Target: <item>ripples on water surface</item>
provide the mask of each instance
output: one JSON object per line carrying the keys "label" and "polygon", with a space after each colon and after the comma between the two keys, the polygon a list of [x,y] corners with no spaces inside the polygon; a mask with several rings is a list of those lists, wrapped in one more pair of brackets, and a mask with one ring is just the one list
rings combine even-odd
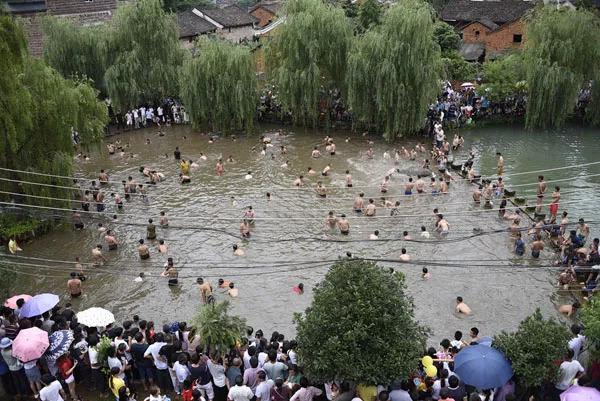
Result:
{"label": "ripples on water surface", "polygon": [[[77,309],[103,305],[122,320],[135,313],[157,323],[189,319],[198,310],[199,298],[194,277],[209,277],[214,287],[219,276],[234,281],[241,295],[232,302],[234,312],[246,317],[254,329],[276,330],[293,336],[292,314],[303,311],[311,301],[311,287],[324,277],[326,266],[298,262],[334,259],[348,251],[359,257],[397,258],[403,245],[414,260],[455,260],[458,266],[428,266],[432,279],[421,281],[421,266],[389,264],[406,273],[408,288],[416,304],[416,317],[433,329],[433,341],[450,336],[458,329],[466,333],[471,326],[478,326],[483,336],[514,327],[538,306],[548,315],[556,314],[554,303],[569,301],[565,296],[557,296],[553,287],[554,275],[546,269],[510,267],[509,263],[546,266],[549,262],[515,258],[507,234],[495,234],[454,241],[472,234],[475,227],[490,231],[508,226],[493,212],[484,212],[470,202],[472,188],[463,182],[453,183],[449,196],[401,198],[401,214],[418,216],[376,219],[355,216],[351,210],[352,198],[366,185],[366,197],[380,197],[377,187],[394,162],[382,158],[383,151],[394,147],[376,139],[374,160],[365,159],[366,139],[355,136],[346,144],[344,132],[331,132],[337,144],[337,154],[316,160],[310,158],[311,149],[328,133],[308,133],[297,130],[279,138],[268,127],[264,129],[273,139],[275,159],[259,155],[258,136],[238,138],[235,143],[223,137],[208,145],[208,137],[177,126],[161,138],[153,131],[130,133],[111,138],[130,143],[135,159],[109,156],[104,147],[91,160],[78,166],[78,176],[95,178],[102,167],[117,181],[131,175],[140,183],[139,166],[149,165],[165,173],[167,180],[149,189],[149,206],[137,200],[127,202],[123,212],[137,216],[121,216],[118,224],[110,224],[121,244],[118,251],[105,253],[109,261],[103,268],[115,273],[90,273],[82,299],[73,300]],[[598,131],[572,130],[556,133],[526,133],[517,128],[490,128],[464,132],[466,147],[455,156],[463,160],[471,147],[477,154],[476,168],[486,174],[494,173],[496,150],[504,154],[507,174],[598,161]],[[396,242],[318,242],[305,240],[311,237],[342,239],[339,235],[324,230],[324,219],[330,209],[350,216],[351,233],[348,239],[365,239],[377,228],[381,238],[399,238],[405,229],[417,238],[421,224],[433,231],[433,207],[446,214],[452,228],[448,240],[427,244]],[[77,256],[89,263],[92,247],[103,240],[91,223],[80,233],[65,228],[26,245],[21,255],[71,261]],[[562,197],[573,220],[581,216],[589,220],[595,218],[595,198],[599,193],[599,182],[600,164],[587,167],[546,173],[546,180],[569,179],[559,183],[566,194]],[[149,275],[161,273],[166,257],[153,250],[151,260],[139,261],[136,250],[137,240],[144,237],[146,217],[158,218],[159,210],[166,210],[173,228],[158,230],[158,238],[164,238],[180,271],[180,288],[170,289],[163,278],[151,277],[141,284],[133,281],[140,270]],[[67,274],[46,272],[54,277],[22,276],[16,292],[57,292],[65,299]],[[250,241],[242,243],[246,256],[234,258],[231,248],[239,231],[239,218],[245,205],[253,205],[258,217],[268,217],[274,220],[257,221]],[[292,180],[310,166],[319,172],[330,162],[333,174],[329,177],[312,176],[311,185],[322,178],[331,195],[325,200],[308,191],[292,189]],[[181,188],[176,182],[179,171],[172,156],[175,146],[180,146],[183,157],[198,160],[201,151],[209,157],[192,175],[192,184]],[[474,311],[473,316],[463,317],[453,314],[455,296],[461,295]],[[407,175],[394,175],[388,198],[395,202]],[[234,157],[235,163],[226,163],[225,177],[214,176],[215,159]],[[509,184],[517,185],[536,182],[537,173],[506,178]],[[352,190],[342,190],[346,169],[351,170],[356,187]],[[407,172],[416,170],[417,162],[401,161],[400,170]],[[290,289],[301,281],[307,290],[303,296],[296,296]],[[279,145],[286,145],[289,155],[280,156]],[[246,171],[252,171],[253,180],[244,180]],[[552,258],[552,252],[545,251],[541,259]],[[389,215],[389,210],[378,209],[378,215]],[[413,140],[393,146],[413,146]],[[291,166],[286,169],[279,167],[287,159]],[[266,190],[272,193],[272,201],[266,201]],[[234,221],[212,220],[216,218],[237,218]],[[194,229],[177,229],[175,225],[190,226]],[[143,225],[119,224],[135,222]]]}

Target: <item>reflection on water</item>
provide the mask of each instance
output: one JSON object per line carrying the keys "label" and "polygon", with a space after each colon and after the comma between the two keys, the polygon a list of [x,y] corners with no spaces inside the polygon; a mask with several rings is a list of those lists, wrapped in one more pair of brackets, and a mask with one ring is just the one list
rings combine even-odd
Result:
{"label": "reflection on water", "polygon": [[[417,318],[432,328],[434,341],[477,325],[483,335],[492,335],[502,329],[512,329],[538,306],[549,316],[555,313],[554,276],[546,267],[553,255],[547,250],[539,261],[516,258],[506,233],[472,236],[474,228],[488,231],[507,227],[494,211],[486,211],[470,203],[472,187],[462,181],[453,182],[450,195],[437,197],[426,196],[398,197],[407,178],[405,174],[394,174],[387,198],[401,201],[400,217],[365,218],[352,213],[352,200],[360,190],[379,201],[378,185],[394,163],[383,159],[383,152],[394,147],[375,139],[375,159],[366,159],[367,139],[354,136],[345,143],[346,132],[334,132],[338,154],[313,160],[309,153],[327,133],[286,132],[281,137],[266,129],[275,146],[261,156],[257,137],[219,138],[211,145],[207,137],[182,127],[170,128],[163,138],[150,130],[113,137],[129,144],[134,158],[107,155],[105,148],[77,168],[79,177],[96,177],[101,167],[117,182],[130,176],[143,183],[139,168],[146,165],[165,173],[166,180],[148,189],[148,205],[136,198],[126,204],[118,220],[87,218],[85,231],[59,230],[25,246],[21,256],[70,261],[77,256],[90,263],[92,247],[104,241],[96,226],[100,221],[115,231],[120,249],[105,253],[109,262],[100,268],[90,267],[82,298],[73,301],[75,309],[99,306],[109,308],[121,321],[135,313],[157,323],[190,319],[200,305],[195,277],[207,277],[215,286],[219,277],[234,281],[241,295],[232,301],[234,312],[247,317],[251,326],[293,335],[292,313],[303,311],[311,301],[311,287],[321,280],[330,261],[349,252],[358,257],[397,258],[404,246],[414,260],[430,262],[424,265],[381,263],[405,272],[410,295],[414,297]],[[536,182],[537,173],[509,177],[512,173],[594,162],[599,146],[593,137],[599,132],[574,130],[557,133],[525,133],[519,129],[493,128],[463,132],[467,146],[455,158],[463,159],[471,148],[477,153],[477,169],[488,175],[495,170],[495,151],[504,153],[508,183],[516,186]],[[574,220],[580,216],[593,219],[591,199],[599,194],[598,177],[588,177],[600,173],[600,164],[546,173],[546,180],[569,179],[559,182],[565,193],[563,200]],[[57,292],[66,300],[67,264],[52,264],[56,269],[20,266],[25,272],[13,292]],[[452,232],[446,240],[435,238],[430,244],[396,241],[365,241],[374,230],[379,230],[381,239],[400,239],[404,230],[416,238],[422,225],[433,232],[434,216],[432,210],[437,207],[447,216]],[[160,211],[166,211],[172,227],[158,230],[158,237],[164,239],[170,248],[167,256],[156,252],[157,241],[151,241],[152,257],[140,262],[136,250],[137,240],[145,237],[145,223],[150,216],[157,220]],[[308,177],[312,187],[321,178],[331,193],[324,200],[309,190],[292,188],[292,181],[310,167],[319,172],[331,162],[332,175]],[[183,187],[176,183],[179,171],[172,155],[175,146],[180,146],[183,157],[197,161],[201,168],[191,173],[192,183]],[[348,214],[352,232],[347,238],[326,230],[324,220],[329,210]],[[252,205],[258,217],[250,240],[239,241],[239,219],[247,205]],[[167,257],[172,256],[180,270],[180,286],[172,289],[160,275]],[[454,298],[460,294],[475,312],[471,317],[454,315]],[[215,176],[215,160],[231,156],[235,162],[226,162],[224,177]],[[355,189],[343,189],[346,169],[353,174]],[[414,171],[419,163],[402,160],[398,168],[402,171]],[[246,256],[236,257],[232,251],[233,243],[241,244]],[[291,288],[303,281],[306,293],[298,297]],[[431,279],[423,282],[420,270],[426,265],[431,273]],[[148,277],[142,284],[133,281],[142,270]],[[534,190],[534,184],[516,188],[521,192]],[[47,261],[19,260],[26,263],[48,265]],[[280,145],[286,145],[289,154],[280,155]],[[389,210],[378,209],[378,216],[389,216]],[[251,170],[252,180],[243,178]],[[395,146],[415,145],[409,141]],[[225,299],[226,295],[218,293],[217,299]],[[202,152],[209,160],[199,160]],[[287,159],[289,168],[280,167]]]}

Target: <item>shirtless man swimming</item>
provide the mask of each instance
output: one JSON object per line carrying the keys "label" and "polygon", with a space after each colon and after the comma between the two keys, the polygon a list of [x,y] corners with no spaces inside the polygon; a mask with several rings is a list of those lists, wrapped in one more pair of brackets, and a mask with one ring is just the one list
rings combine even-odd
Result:
{"label": "shirtless man swimming", "polygon": [[497,159],[497,175],[499,176],[503,175],[504,171],[504,159],[501,153],[499,152],[496,153]]}
{"label": "shirtless man swimming", "polygon": [[304,177],[303,175],[299,175],[294,181],[293,184],[294,186],[299,187],[303,186],[304,182]]}
{"label": "shirtless man swimming", "polygon": [[535,241],[533,241],[531,245],[531,249],[532,257],[536,259],[540,257],[540,253],[544,248],[544,243],[541,238],[540,234],[536,234]]}
{"label": "shirtless man swimming", "polygon": [[457,313],[461,313],[465,315],[471,315],[472,311],[470,307],[464,302],[462,297],[458,296],[456,299],[456,305],[455,310]]}
{"label": "shirtless man swimming", "polygon": [[376,212],[376,204],[375,206],[374,201],[371,197],[368,202],[369,202],[365,209],[365,215],[368,216],[372,217],[375,216]]}
{"label": "shirtless man swimming", "polygon": [[385,193],[388,191],[389,185],[390,176],[385,176],[384,179],[380,185],[380,191],[381,193]]}
{"label": "shirtless man swimming", "polygon": [[319,151],[317,146],[316,145],[313,149],[313,151],[311,153],[311,157],[315,158],[319,158],[321,156],[321,152]]}
{"label": "shirtless man swimming", "polygon": [[353,186],[352,177],[349,170],[346,170],[346,175],[345,179],[346,183],[346,187],[350,188],[351,187]]}
{"label": "shirtless man swimming", "polygon": [[341,234],[346,235],[350,234],[349,233],[350,226],[345,214],[342,214],[340,217],[337,222],[338,227],[340,230]]}
{"label": "shirtless man swimming", "polygon": [[205,304],[209,303],[214,302],[214,299],[212,293],[213,292],[212,287],[208,282],[204,282],[203,278],[197,278],[197,283],[199,287],[202,302]]}
{"label": "shirtless man swimming", "polygon": [[353,204],[353,208],[355,212],[360,213],[362,213],[364,208],[364,193],[361,192],[355,199]]}
{"label": "shirtless man swimming", "polygon": [[442,214],[437,214],[436,231],[438,231],[441,235],[445,236],[448,235],[449,231],[449,223],[444,218]]}
{"label": "shirtless man swimming", "polygon": [[405,185],[405,191],[404,195],[412,195],[412,191],[414,187],[414,185],[412,177],[409,177],[408,181]]}
{"label": "shirtless man swimming", "polygon": [[481,201],[482,193],[482,187],[480,184],[479,187],[474,191],[472,196],[475,203],[475,204],[479,205]]}
{"label": "shirtless man swimming", "polygon": [[327,190],[325,186],[323,185],[321,181],[318,181],[315,190],[318,196],[322,198],[326,198],[327,194]]}
{"label": "shirtless man swimming", "polygon": [[423,179],[422,179],[420,175],[419,174],[415,184],[417,192],[417,193],[421,194],[424,193],[425,183]]}
{"label": "shirtless man swimming", "polygon": [[547,189],[547,185],[545,181],[544,180],[544,176],[540,175],[538,177],[537,192],[536,211],[539,214],[541,210],[541,206],[543,202],[544,193],[545,193]]}
{"label": "shirtless man swimming", "polygon": [[336,227],[337,225],[337,219],[335,216],[333,211],[330,211],[327,216],[325,222],[327,230],[328,229],[332,229]]}

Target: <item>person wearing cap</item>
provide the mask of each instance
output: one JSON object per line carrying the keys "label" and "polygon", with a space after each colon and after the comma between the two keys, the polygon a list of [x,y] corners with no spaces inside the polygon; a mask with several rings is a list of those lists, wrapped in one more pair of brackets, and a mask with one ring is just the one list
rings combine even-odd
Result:
{"label": "person wearing cap", "polygon": [[18,359],[12,355],[12,345],[13,341],[9,337],[4,337],[0,342],[0,354],[9,368],[10,374],[17,391],[17,395],[24,396],[27,394],[28,385],[28,381],[23,368],[23,364]]}

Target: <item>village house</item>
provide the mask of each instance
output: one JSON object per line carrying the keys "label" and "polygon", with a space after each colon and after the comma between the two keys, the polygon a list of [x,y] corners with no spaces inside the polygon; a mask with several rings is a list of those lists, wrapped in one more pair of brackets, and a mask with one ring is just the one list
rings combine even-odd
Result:
{"label": "village house", "polygon": [[178,13],[177,17],[180,33],[180,39],[187,48],[194,38],[201,34],[214,33],[218,36],[236,43],[242,40],[251,40],[254,35],[254,27],[256,19],[236,5],[219,8],[195,8],[187,12]]}
{"label": "village house", "polygon": [[84,26],[104,23],[112,18],[114,11],[117,7],[117,0],[95,0],[91,1],[79,0],[7,0],[4,4],[4,9],[10,14],[18,18],[24,29],[28,43],[28,48],[31,54],[35,56],[40,56],[43,52],[43,34],[41,24],[43,16],[47,15],[51,15],[70,19],[76,24]]}
{"label": "village house", "polygon": [[505,51],[522,47],[525,39],[526,26],[523,18],[528,11],[534,7],[534,3],[530,1],[516,0],[499,0],[495,1],[489,0],[452,0],[441,10],[441,16],[444,21],[454,26],[459,32],[463,42],[459,53],[468,61],[482,61],[486,58],[492,58]]}
{"label": "village house", "polygon": [[257,25],[262,28],[268,25],[272,22],[276,20],[278,15],[279,10],[282,4],[280,1],[264,0],[258,3],[250,9],[250,14],[255,17],[258,21]]}

